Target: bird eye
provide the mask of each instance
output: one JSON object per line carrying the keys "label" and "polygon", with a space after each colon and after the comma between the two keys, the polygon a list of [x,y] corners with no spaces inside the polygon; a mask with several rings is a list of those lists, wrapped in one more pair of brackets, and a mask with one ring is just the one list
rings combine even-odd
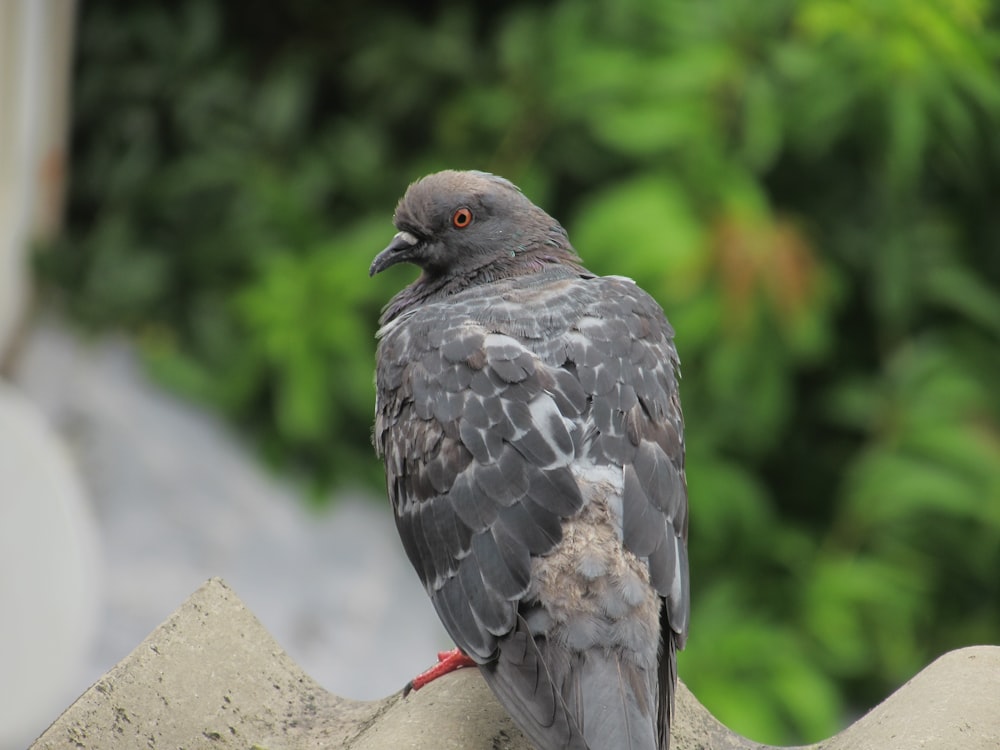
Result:
{"label": "bird eye", "polygon": [[452,217],[452,223],[454,227],[461,229],[467,227],[472,221],[473,215],[470,209],[466,207],[463,207],[456,210]]}

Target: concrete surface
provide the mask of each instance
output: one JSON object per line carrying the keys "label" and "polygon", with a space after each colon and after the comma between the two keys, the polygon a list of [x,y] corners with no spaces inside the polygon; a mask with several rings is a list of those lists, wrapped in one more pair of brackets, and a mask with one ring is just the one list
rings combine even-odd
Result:
{"label": "concrete surface", "polygon": [[[60,716],[30,750],[87,750],[91,748],[196,748],[270,750],[375,750],[465,748],[528,750],[527,743],[491,695],[476,670],[467,669],[444,677],[405,699],[397,693],[379,701],[360,702],[326,693],[288,656],[225,584],[216,579],[205,584],[129,655]],[[995,750],[1000,744],[1000,647],[974,647],[952,652],[937,660],[855,724],[832,739],[808,747],[812,750]],[[674,750],[764,750],[765,746],[740,738],[719,725],[682,685],[678,695]]]}

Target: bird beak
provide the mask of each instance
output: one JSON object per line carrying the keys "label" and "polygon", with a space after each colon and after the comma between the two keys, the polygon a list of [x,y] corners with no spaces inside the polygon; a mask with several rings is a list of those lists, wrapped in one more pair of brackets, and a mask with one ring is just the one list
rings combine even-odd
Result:
{"label": "bird beak", "polygon": [[371,277],[391,266],[407,260],[410,254],[406,251],[411,250],[419,244],[419,239],[408,231],[400,231],[393,238],[389,245],[375,257],[368,272]]}

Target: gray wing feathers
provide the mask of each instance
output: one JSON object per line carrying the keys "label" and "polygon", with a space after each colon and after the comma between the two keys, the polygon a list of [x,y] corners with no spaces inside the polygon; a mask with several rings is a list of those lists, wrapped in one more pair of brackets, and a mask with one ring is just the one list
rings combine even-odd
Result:
{"label": "gray wing feathers", "polygon": [[683,425],[676,380],[679,364],[672,340],[673,332],[656,302],[631,282],[614,278],[594,279],[608,288],[588,305],[569,339],[566,350],[592,403],[592,420],[598,433],[588,444],[589,455],[596,462],[623,466],[625,482],[623,497],[623,540],[626,547],[639,557],[648,557],[652,584],[666,601],[670,627],[680,648],[686,639],[689,605],[687,558],[687,491],[684,473]]}
{"label": "gray wing feathers", "polygon": [[468,324],[439,310],[439,317],[412,315],[408,326],[395,325],[381,341],[375,443],[386,462],[388,486],[404,547],[448,631],[461,649],[480,662],[494,657],[498,637],[513,630],[518,601],[529,589],[531,556],[547,553],[561,538],[561,519],[578,511],[584,501],[568,467],[576,446],[558,405],[570,406],[571,414],[582,407],[580,393],[553,375],[541,375],[538,358],[516,339]]}

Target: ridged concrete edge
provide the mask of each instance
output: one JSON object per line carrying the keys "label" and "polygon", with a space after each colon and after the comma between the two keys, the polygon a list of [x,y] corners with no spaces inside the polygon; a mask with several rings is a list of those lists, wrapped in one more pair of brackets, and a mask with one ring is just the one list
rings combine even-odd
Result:
{"label": "ridged concrete edge", "polygon": [[[197,591],[149,637],[70,706],[32,746],[30,750],[78,750],[116,748],[202,748],[256,750],[374,750],[461,748],[531,750],[475,670],[464,670],[440,679],[404,700],[398,693],[379,701],[361,702],[332,695],[319,686],[288,656],[223,581],[213,578]],[[851,727],[831,739],[810,746],[810,750],[993,750],[1000,746],[1000,647],[978,646],[943,655]],[[672,747],[676,750],[764,750],[768,748],[727,731],[682,684],[678,692]]]}

